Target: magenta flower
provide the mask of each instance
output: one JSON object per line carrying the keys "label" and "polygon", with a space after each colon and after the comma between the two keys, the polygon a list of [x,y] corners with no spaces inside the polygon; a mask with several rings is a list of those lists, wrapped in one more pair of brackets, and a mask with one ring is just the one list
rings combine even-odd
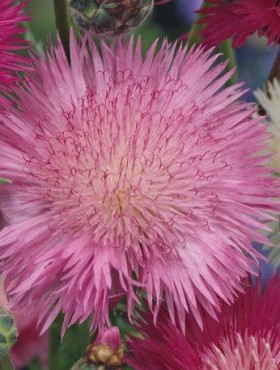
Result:
{"label": "magenta flower", "polygon": [[[26,0],[20,4],[16,5],[14,0],[1,0],[0,5],[0,90],[2,93],[6,93],[10,92],[12,86],[13,86],[20,80],[16,72],[28,70],[27,63],[28,59],[14,52],[27,47],[27,43],[17,35],[24,33],[24,30],[20,23],[28,19],[26,15],[22,11],[27,2]],[[0,109],[3,104],[7,104],[8,102],[4,97],[0,95]]]}
{"label": "magenta flower", "polygon": [[255,286],[250,279],[244,281],[244,294],[240,294],[233,305],[224,304],[216,322],[209,314],[204,314],[204,332],[200,329],[192,316],[188,317],[185,336],[170,321],[165,310],[160,312],[157,322],[157,327],[153,326],[153,316],[148,312],[143,315],[144,321],[139,321],[136,328],[143,334],[142,338],[131,337],[127,344],[129,354],[127,360],[136,370],[230,370],[251,370],[255,369],[268,370],[277,370],[280,366],[280,283],[279,276],[274,276],[263,291],[261,287],[261,278],[258,279]]}
{"label": "magenta flower", "polygon": [[1,177],[12,179],[13,185],[0,187],[1,206],[10,224],[0,232],[1,269],[7,273],[6,288],[13,307],[32,306],[34,302],[42,301],[45,307],[40,317],[43,331],[49,326],[61,310],[65,315],[63,331],[71,324],[84,321],[93,313],[93,327],[109,322],[108,307],[125,294],[129,316],[137,299],[136,287],[147,291],[150,308],[156,316],[163,298],[167,303],[170,314],[174,321],[174,307],[183,328],[185,312],[192,312],[201,325],[200,304],[213,315],[221,299],[230,303],[240,289],[240,279],[256,267],[258,254],[251,246],[252,240],[268,242],[257,229],[266,228],[265,222],[272,219],[268,212],[278,210],[275,198],[279,195],[269,169],[264,167],[266,159],[257,153],[265,150],[269,133],[261,118],[252,119],[253,106],[236,101],[242,93],[239,85],[221,89],[233,72],[221,76],[226,64],[212,65],[218,58],[202,48],[189,51],[180,47],[175,55],[175,47],[165,42],[155,55],[156,42],[142,60],[141,41],[133,50],[133,38],[128,44],[120,40],[110,47],[102,42],[101,53],[90,39],[86,38],[79,44],[71,40],[71,68],[61,46],[52,50],[47,60],[38,59],[36,71],[28,74],[26,89],[17,89],[20,110],[12,108],[0,127]]}
{"label": "magenta flower", "polygon": [[252,35],[257,32],[259,36],[266,36],[269,44],[276,43],[280,41],[280,5],[278,0],[235,0],[231,1],[217,0],[209,0],[210,6],[200,10],[200,13],[205,15],[198,23],[207,24],[203,30],[204,42],[211,45],[217,45],[229,38],[233,37],[233,47],[239,47]]}
{"label": "magenta flower", "polygon": [[[17,370],[19,370],[25,367],[32,359],[37,358],[39,359],[44,369],[47,367],[48,357],[49,337],[49,333],[47,332],[40,336],[37,327],[37,320],[40,310],[39,306],[30,310],[24,310],[12,311],[18,332],[18,337],[16,342],[11,351],[13,362]],[[3,280],[1,280],[0,287],[0,306],[1,306],[9,310],[10,308],[4,292],[3,284]]]}
{"label": "magenta flower", "polygon": [[136,324],[135,328],[142,338],[130,337],[127,342],[127,351],[126,362],[136,370],[197,370],[202,369],[203,363],[199,352],[196,348],[185,336],[182,331],[175,327],[168,316],[168,312],[162,309],[161,310],[155,327],[152,315],[148,312],[143,315],[143,319]]}

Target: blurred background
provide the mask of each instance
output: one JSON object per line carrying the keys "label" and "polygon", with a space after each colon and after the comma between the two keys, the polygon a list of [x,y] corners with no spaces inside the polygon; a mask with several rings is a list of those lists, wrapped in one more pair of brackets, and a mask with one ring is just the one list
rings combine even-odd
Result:
{"label": "blurred background", "polygon": [[[193,21],[196,17],[195,10],[199,8],[202,0],[175,0],[165,4],[156,6],[152,15],[144,24],[134,31],[135,34],[142,34],[143,50],[144,53],[147,49],[156,38],[162,39],[166,36],[170,42],[186,35],[190,28]],[[236,51],[236,56],[238,71],[238,81],[244,81],[246,88],[251,89],[242,97],[249,101],[255,101],[251,90],[259,87],[263,87],[272,66],[277,50],[272,47],[266,47],[266,41],[253,36],[244,46]],[[86,346],[89,342],[88,333],[88,324],[72,328],[68,331],[62,345],[60,336],[61,316],[54,325],[51,331],[52,343],[50,363],[49,368],[53,370],[69,370],[73,364],[83,353]],[[31,0],[27,10],[31,18],[26,34],[26,38],[30,40],[35,44],[36,48],[40,51],[45,47],[50,40],[55,42],[56,34],[53,5],[53,0]],[[120,313],[111,319],[122,328],[124,334],[128,329]],[[271,268],[265,261],[261,264],[264,281],[266,281],[271,272]],[[36,359],[33,363],[25,367],[24,370],[38,370],[42,369]],[[255,247],[260,249],[260,245]]]}

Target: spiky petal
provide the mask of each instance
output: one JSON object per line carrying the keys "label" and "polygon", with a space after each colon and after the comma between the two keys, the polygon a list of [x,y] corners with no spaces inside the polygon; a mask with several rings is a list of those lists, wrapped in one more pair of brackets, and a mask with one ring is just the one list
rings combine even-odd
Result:
{"label": "spiky petal", "polygon": [[105,345],[110,346],[115,352],[121,345],[121,337],[120,332],[118,327],[111,327],[109,328],[101,328],[96,338],[94,343],[96,346],[101,345]]}
{"label": "spiky petal", "polygon": [[135,288],[139,287],[146,290],[150,307],[155,316],[164,297],[173,320],[177,311],[183,329],[185,312],[193,312],[200,325],[199,303],[212,315],[220,300],[231,302],[240,288],[240,278],[255,267],[258,254],[251,246],[252,240],[267,241],[256,229],[266,228],[265,222],[271,219],[268,213],[278,208],[273,198],[279,195],[269,170],[264,166],[266,158],[257,153],[265,148],[269,134],[261,119],[252,119],[253,106],[236,101],[242,93],[239,85],[221,89],[232,73],[221,76],[226,64],[214,64],[218,56],[202,48],[189,50],[170,45],[165,41],[156,54],[154,44],[143,60],[140,40],[134,51],[132,38],[128,44],[119,39],[109,47],[102,42],[101,53],[90,38],[85,37],[80,44],[71,41],[71,67],[60,44],[47,58],[38,60],[38,69],[29,75],[26,89],[17,90],[20,110],[12,109],[0,128],[0,175],[11,180],[14,184],[0,188],[2,209],[11,224],[0,232],[1,269],[7,272],[6,288],[14,307],[22,307],[42,299],[45,309],[41,315],[42,330],[46,329],[61,310],[65,313],[64,329],[73,323],[86,320],[92,312],[95,326],[109,322],[108,312],[109,304],[125,294],[129,316],[137,299]]}
{"label": "spiky petal", "polygon": [[181,330],[175,327],[168,316],[168,312],[161,308],[157,321],[156,326],[154,326],[153,318],[150,312],[142,314],[143,320],[139,320],[134,329],[140,334],[141,338],[130,337],[127,343],[127,363],[136,370],[195,370],[202,369],[203,363],[197,350],[185,337]]}
{"label": "spiky petal", "polygon": [[[20,71],[24,71],[28,69],[28,61],[30,64],[30,60],[18,54],[17,51],[26,48],[27,44],[19,35],[24,33],[24,29],[21,24],[21,22],[27,21],[28,17],[23,13],[23,9],[26,5],[28,1],[24,1],[16,5],[14,0],[1,0],[0,5],[0,90],[1,94],[10,92],[12,87],[19,81],[19,77],[17,73]],[[2,110],[4,106],[8,104],[7,100],[0,94],[0,109]]]}
{"label": "spiky petal", "polygon": [[280,5],[278,0],[235,0],[231,1],[219,0],[208,0],[209,6],[202,9],[199,12],[205,16],[198,22],[207,25],[202,31],[204,38],[204,42],[210,45],[218,45],[226,39],[233,38],[233,47],[239,47],[252,35],[257,32],[259,36],[263,36],[267,37],[268,43],[271,44],[279,42],[280,38]]}
{"label": "spiky petal", "polygon": [[269,370],[277,370],[280,366],[280,283],[279,276],[274,276],[269,282],[264,291],[261,287],[261,279],[254,285],[250,278],[244,281],[245,292],[239,296],[233,305],[229,306],[224,304],[218,317],[218,322],[206,314],[204,318],[204,332],[200,329],[192,316],[188,317],[185,337],[168,319],[166,311],[162,310],[159,315],[156,328],[152,323],[153,319],[151,314],[147,311],[143,316],[143,321],[138,321],[136,328],[143,336],[131,337],[128,343],[128,362],[137,370],[231,370],[250,370],[254,369]]}

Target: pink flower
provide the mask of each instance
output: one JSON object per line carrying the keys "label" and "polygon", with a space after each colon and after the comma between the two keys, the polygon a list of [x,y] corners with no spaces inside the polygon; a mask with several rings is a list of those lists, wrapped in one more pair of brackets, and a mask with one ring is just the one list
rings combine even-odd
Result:
{"label": "pink flower", "polygon": [[259,36],[266,36],[269,44],[276,43],[280,41],[280,5],[278,0],[235,0],[231,1],[217,0],[209,0],[210,6],[200,10],[200,13],[205,15],[198,23],[206,24],[206,26],[202,31],[204,38],[204,42],[211,45],[217,45],[229,38],[233,37],[233,47],[239,47],[252,35],[257,32]]}
{"label": "pink flower", "polygon": [[240,294],[233,305],[224,304],[218,317],[219,321],[215,321],[208,314],[204,314],[204,332],[200,329],[192,316],[188,317],[186,328],[186,337],[174,326],[168,317],[166,311],[162,310],[159,315],[157,322],[157,327],[153,326],[153,316],[148,312],[143,315],[144,321],[138,321],[137,328],[143,336],[142,338],[131,337],[128,343],[128,351],[129,355],[127,361],[137,370],[235,370],[250,370],[254,369],[269,370],[278,370],[280,365],[280,276],[274,276],[263,291],[261,287],[261,281],[259,277],[255,286],[250,279],[244,281],[244,294]]}
{"label": "pink flower", "polygon": [[148,312],[142,315],[143,319],[136,324],[135,328],[142,338],[130,337],[127,343],[127,351],[126,362],[136,370],[197,370],[202,369],[202,361],[197,350],[193,344],[187,340],[182,331],[175,327],[168,316],[168,312],[162,309],[161,310],[155,327],[152,315]]}
{"label": "pink flower", "polygon": [[[20,4],[16,5],[14,0],[1,0],[0,3],[0,90],[2,93],[6,93],[10,92],[12,86],[13,86],[20,80],[17,72],[24,71],[28,69],[27,65],[28,59],[20,55],[14,52],[27,47],[27,43],[17,35],[24,33],[24,29],[20,24],[28,19],[26,15],[22,11],[27,2],[28,1],[24,1]],[[8,101],[0,94],[0,110],[3,104],[7,105]]]}
{"label": "pink flower", "polygon": [[117,350],[121,345],[121,337],[120,332],[118,327],[112,327],[108,328],[102,327],[104,328],[101,328],[96,338],[94,343],[96,346],[99,345],[105,345],[110,346],[113,350]]}
{"label": "pink flower", "polygon": [[150,308],[156,317],[162,298],[166,300],[171,317],[175,320],[174,307],[183,328],[185,312],[192,312],[201,325],[200,304],[213,315],[221,299],[230,303],[241,288],[240,279],[256,267],[258,254],[251,246],[252,240],[268,242],[257,229],[266,228],[265,223],[273,218],[268,212],[279,210],[274,199],[279,196],[270,170],[264,166],[266,159],[257,153],[265,149],[269,133],[261,118],[252,119],[253,106],[236,101],[242,93],[239,85],[221,89],[233,72],[222,75],[226,63],[212,65],[219,57],[200,47],[187,52],[186,48],[171,46],[165,41],[156,54],[156,42],[142,60],[140,40],[133,49],[133,38],[127,44],[121,39],[109,47],[101,42],[101,53],[87,36],[80,43],[71,40],[71,67],[61,45],[51,51],[48,58],[38,60],[36,72],[28,74],[26,89],[17,89],[20,110],[12,108],[0,127],[1,176],[12,180],[13,185],[0,187],[1,208],[10,224],[0,232],[0,269],[7,273],[6,289],[14,309],[31,305],[39,301],[45,306],[39,318],[44,332],[61,310],[65,315],[63,331],[71,324],[84,321],[93,313],[93,327],[109,322],[108,309],[110,304],[126,294],[129,316],[137,299],[135,288],[143,288],[147,293]]}
{"label": "pink flower", "polygon": [[[17,369],[21,369],[29,363],[32,359],[36,358],[36,357],[40,359],[41,363],[44,367],[47,365],[48,353],[48,346],[49,336],[47,332],[40,336],[37,327],[37,320],[39,312],[39,306],[35,309],[31,310],[23,310],[12,311],[16,324],[17,329],[19,334],[16,342],[11,351],[14,364]],[[1,279],[0,290],[0,305],[9,310],[10,308],[4,292],[3,281]]]}

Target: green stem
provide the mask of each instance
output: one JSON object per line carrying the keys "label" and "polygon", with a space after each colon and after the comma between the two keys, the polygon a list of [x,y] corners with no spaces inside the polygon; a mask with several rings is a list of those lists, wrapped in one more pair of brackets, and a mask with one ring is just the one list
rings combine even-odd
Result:
{"label": "green stem", "polygon": [[[234,69],[232,68],[236,68],[237,63],[236,62],[236,58],[234,49],[232,47],[232,43],[231,39],[229,39],[221,44],[220,46],[220,50],[223,54],[226,59],[228,59],[227,69],[228,71]],[[235,71],[231,78],[228,82],[229,87],[237,82],[237,74],[236,69]]]}
{"label": "green stem", "polygon": [[[203,18],[203,16],[202,14],[198,14],[197,18],[193,23],[191,28],[188,34],[188,45],[190,48],[193,44],[197,44],[201,42],[201,38],[200,31],[203,27],[203,25],[201,24],[197,24],[196,22],[201,19]],[[201,9],[206,7],[209,6],[209,2],[208,4],[205,0],[201,8]]]}
{"label": "green stem", "polygon": [[69,10],[68,1],[66,0],[53,0],[54,7],[55,13],[56,24],[66,55],[69,62],[70,62],[70,45],[69,41],[70,29],[70,14]]}
{"label": "green stem", "polygon": [[0,185],[5,184],[12,184],[12,181],[10,179],[2,178],[0,176]]}
{"label": "green stem", "polygon": [[13,364],[12,360],[9,354],[10,353],[5,353],[7,354],[1,355],[0,360],[0,370],[15,370],[15,368]]}

